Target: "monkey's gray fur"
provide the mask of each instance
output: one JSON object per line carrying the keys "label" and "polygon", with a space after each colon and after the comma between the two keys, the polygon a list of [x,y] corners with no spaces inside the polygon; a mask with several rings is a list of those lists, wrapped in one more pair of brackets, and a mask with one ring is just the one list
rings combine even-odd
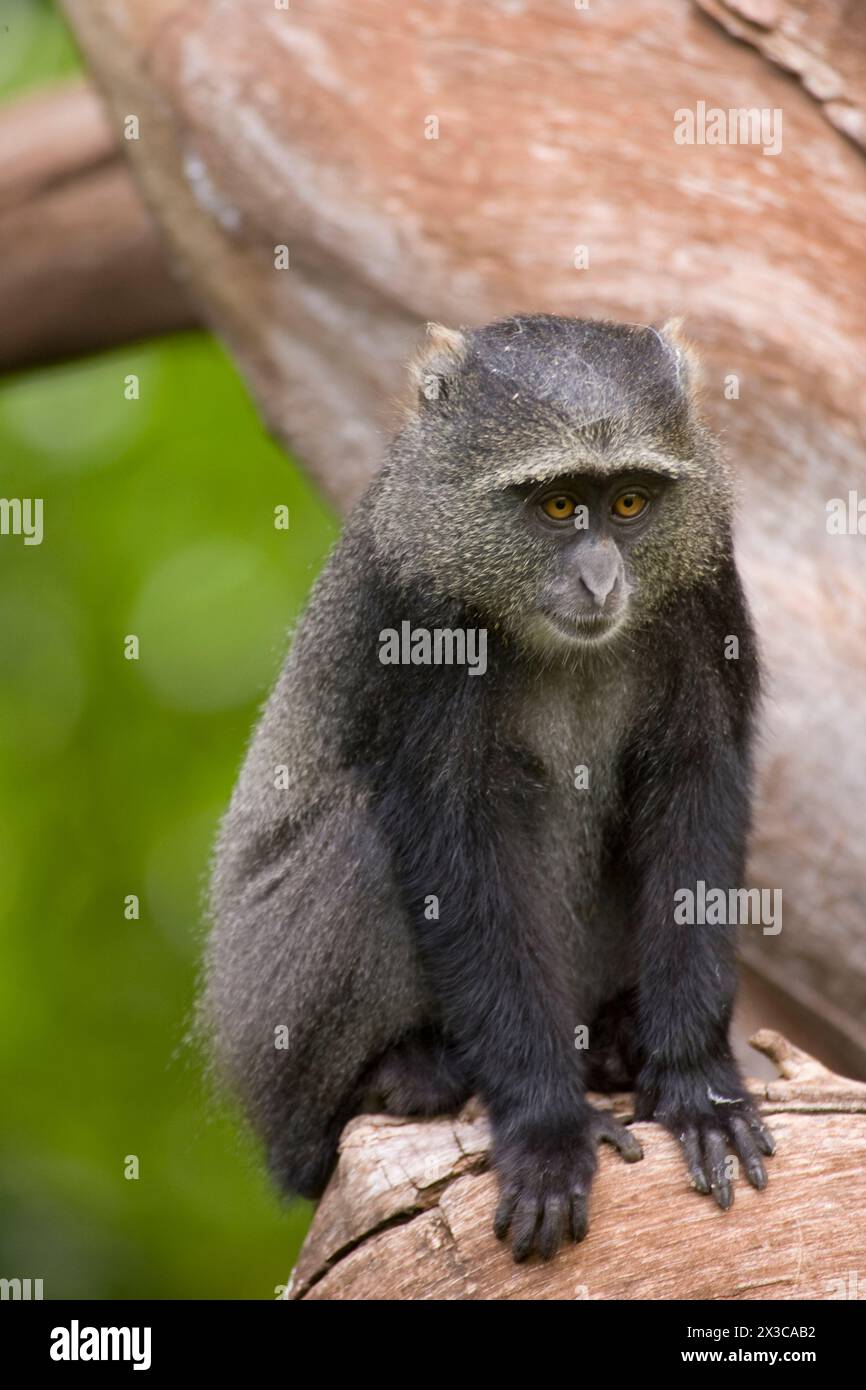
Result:
{"label": "monkey's gray fur", "polygon": [[[636,1143],[585,1104],[586,1079],[634,1082],[645,1112],[680,1130],[693,1178],[727,1204],[732,1189],[717,1165],[719,1134],[742,1154],[750,1180],[762,1186],[757,1146],[767,1153],[726,1043],[734,980],[731,937],[711,942],[665,934],[668,895],[695,872],[724,886],[742,876],[757,668],[748,617],[731,555],[731,475],[694,407],[694,365],[678,331],[527,315],[461,333],[435,327],[410,372],[416,393],[382,471],[354,512],[318,584],[252,742],[218,840],[204,1010],[223,1072],[241,1095],[282,1189],[318,1196],[332,1170],[341,1126],[364,1105],[436,1112],[479,1090],[491,1110],[503,1201],[496,1230],[514,1225],[515,1254],[555,1249],[566,1227],[581,1238],[597,1136],[610,1138],[629,1159],[641,1156]],[[605,510],[598,536],[578,545],[537,512],[537,486],[570,479],[592,499],[634,472],[650,476],[654,518],[631,533]],[[385,667],[376,659],[380,631],[408,619],[423,627],[486,625],[494,647],[489,673]],[[740,635],[741,662],[726,664],[720,647],[727,632]],[[573,1030],[590,1023],[596,1052],[579,1057]],[[574,791],[573,769],[590,767],[590,792]],[[427,920],[429,894],[441,898],[442,919]],[[288,1049],[274,1046],[278,1027],[288,1030]]]}

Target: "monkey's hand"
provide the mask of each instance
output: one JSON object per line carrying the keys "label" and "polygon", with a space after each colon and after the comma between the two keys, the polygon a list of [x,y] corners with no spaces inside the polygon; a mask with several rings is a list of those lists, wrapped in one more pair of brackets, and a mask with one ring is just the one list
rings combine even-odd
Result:
{"label": "monkey's hand", "polygon": [[498,1239],[505,1239],[510,1230],[513,1258],[520,1263],[536,1249],[543,1259],[550,1259],[565,1240],[581,1241],[588,1232],[588,1196],[597,1164],[596,1148],[598,1140],[612,1144],[627,1163],[643,1158],[643,1151],[635,1136],[608,1113],[583,1103],[573,1120],[517,1124],[496,1141],[493,1160],[499,1180],[500,1198],[494,1221],[494,1231]]}
{"label": "monkey's hand", "polygon": [[671,1132],[681,1145],[693,1187],[702,1194],[712,1194],[720,1207],[727,1210],[734,1201],[733,1180],[742,1162],[749,1184],[760,1190],[767,1185],[767,1174],[761,1155],[771,1156],[775,1151],[775,1142],[745,1090],[732,1061],[723,1082],[716,1076],[671,1074],[646,1087],[639,1085],[635,1118],[655,1120]]}

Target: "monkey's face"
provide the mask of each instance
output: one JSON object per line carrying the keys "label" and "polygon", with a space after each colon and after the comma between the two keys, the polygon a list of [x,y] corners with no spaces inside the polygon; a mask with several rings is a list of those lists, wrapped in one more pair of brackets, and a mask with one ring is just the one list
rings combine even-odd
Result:
{"label": "monkey's face", "polygon": [[470,607],[490,629],[504,631],[530,651],[548,657],[615,646],[629,629],[650,622],[670,596],[710,575],[729,544],[731,487],[725,465],[696,411],[683,347],[665,331],[541,316],[504,320],[466,335],[439,329],[411,369],[417,395],[378,488],[374,506],[375,535],[382,554],[415,588]]}
{"label": "monkey's face", "polygon": [[477,478],[478,492],[459,521],[460,541],[452,571],[461,568],[453,585],[484,615],[489,625],[504,629],[528,651],[553,660],[618,646],[630,633],[652,621],[670,596],[709,573],[719,556],[718,538],[727,532],[727,501],[704,475],[633,440],[619,454],[611,453],[601,465],[574,446],[530,449],[524,459],[508,461],[516,480],[494,489]]}
{"label": "monkey's face", "polygon": [[640,542],[657,522],[672,480],[647,470],[634,469],[599,478],[576,473],[522,490],[521,523],[547,550],[547,562],[541,565],[536,602],[525,614],[525,631],[534,645],[592,644],[610,639],[627,621],[633,593],[640,581]]}

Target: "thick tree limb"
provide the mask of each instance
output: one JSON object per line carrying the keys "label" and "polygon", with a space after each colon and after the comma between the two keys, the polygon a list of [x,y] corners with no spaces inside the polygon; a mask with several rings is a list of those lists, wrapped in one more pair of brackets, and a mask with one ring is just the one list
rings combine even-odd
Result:
{"label": "thick tree limb", "polygon": [[[287,1292],[290,1299],[667,1299],[823,1299],[858,1296],[849,1289],[849,1274],[862,1266],[862,1236],[866,1207],[861,1175],[866,1154],[866,1085],[836,1076],[776,1033],[762,1032],[752,1041],[780,1066],[781,1079],[752,1085],[779,1144],[766,1191],[758,1193],[740,1179],[733,1208],[725,1214],[710,1200],[689,1191],[684,1165],[674,1140],[656,1125],[636,1125],[646,1157],[630,1166],[603,1149],[594,1192],[591,1232],[583,1244],[561,1252],[551,1263],[517,1266],[491,1233],[496,1179],[485,1171],[489,1141],[488,1123],[474,1103],[458,1118],[419,1122],[365,1116],[352,1122],[344,1133],[338,1169],[320,1204]],[[622,1117],[630,1115],[630,1097],[615,1097],[613,1107]]]}
{"label": "thick tree limb", "polygon": [[132,181],[100,102],[84,83],[71,83],[16,102],[0,110],[0,321],[0,370],[12,370],[194,325],[197,319],[178,280],[171,274],[163,245]]}
{"label": "thick tree limb", "polygon": [[[853,1070],[866,1073],[866,933],[866,852],[861,831],[866,775],[866,725],[852,717],[866,687],[866,543],[861,535],[829,536],[825,505],[866,485],[861,413],[866,312],[862,255],[866,189],[861,151],[825,120],[821,103],[748,44],[738,44],[687,0],[631,0],[574,12],[555,0],[529,5],[360,1],[348,9],[337,0],[279,10],[248,0],[65,0],[65,9],[107,99],[115,131],[128,113],[140,117],[141,138],[124,144],[141,187],[210,322],[231,347],[273,432],[293,447],[341,507],[355,496],[379,460],[389,401],[402,389],[401,363],[425,319],[471,323],[516,310],[544,310],[648,322],[684,311],[706,357],[706,408],[739,465],[744,486],[740,551],[771,675],[751,883],[784,890],[784,928],[778,936],[748,928],[744,952],[755,971],[828,1023]],[[780,108],[784,117],[782,154],[773,158],[754,145],[679,145],[673,138],[675,112],[698,104]],[[798,42],[831,57],[851,103],[860,89],[845,44],[857,51],[850,5],[803,5]],[[291,269],[275,268],[278,246],[289,248]],[[588,249],[589,268],[575,269],[577,247]]]}

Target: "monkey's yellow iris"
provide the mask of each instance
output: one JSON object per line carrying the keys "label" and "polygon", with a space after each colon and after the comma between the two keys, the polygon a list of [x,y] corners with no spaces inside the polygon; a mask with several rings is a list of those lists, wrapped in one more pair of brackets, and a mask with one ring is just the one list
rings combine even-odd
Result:
{"label": "monkey's yellow iris", "polygon": [[542,507],[546,515],[552,519],[557,520],[570,518],[575,513],[575,504],[572,498],[565,495],[554,495],[544,500]]}
{"label": "monkey's yellow iris", "polygon": [[624,519],[630,519],[639,515],[645,508],[647,504],[646,497],[635,491],[626,491],[616,498],[613,504],[613,510],[616,515]]}

